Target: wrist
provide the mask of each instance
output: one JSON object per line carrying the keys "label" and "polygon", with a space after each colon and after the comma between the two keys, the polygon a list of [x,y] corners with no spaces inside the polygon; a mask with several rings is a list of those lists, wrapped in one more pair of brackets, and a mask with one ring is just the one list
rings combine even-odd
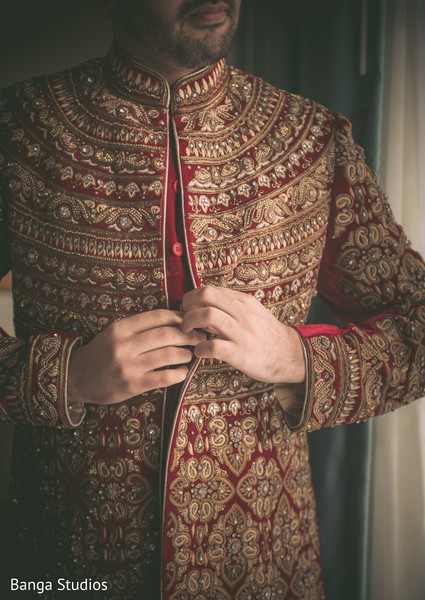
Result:
{"label": "wrist", "polygon": [[284,325],[286,338],[287,341],[286,346],[288,350],[282,358],[282,362],[281,373],[275,378],[274,383],[279,384],[305,384],[307,369],[307,356],[302,337],[296,329],[292,327]]}

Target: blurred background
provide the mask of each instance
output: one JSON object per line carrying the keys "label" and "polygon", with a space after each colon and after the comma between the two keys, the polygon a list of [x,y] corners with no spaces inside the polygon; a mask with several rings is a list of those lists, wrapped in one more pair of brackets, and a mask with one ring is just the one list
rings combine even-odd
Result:
{"label": "blurred background", "polygon": [[[369,165],[378,173],[378,179],[389,194],[392,208],[416,248],[425,254],[425,58],[425,2],[418,0],[310,0],[292,3],[281,0],[243,0],[240,28],[227,60],[234,65],[262,77],[277,86],[317,100],[352,119],[355,138],[365,149]],[[329,600],[422,600],[425,596],[425,405],[420,401],[393,414],[365,424],[320,431],[309,436],[314,481],[317,497],[322,544],[322,558]],[[0,88],[30,76],[57,71],[106,52],[112,36],[110,24],[99,0],[15,0],[3,1],[0,10]],[[7,519],[8,474],[14,427],[2,424],[0,428],[0,516]],[[10,278],[5,277],[0,288],[0,326],[13,335]],[[322,307],[316,303],[309,319],[319,322],[330,319]]]}

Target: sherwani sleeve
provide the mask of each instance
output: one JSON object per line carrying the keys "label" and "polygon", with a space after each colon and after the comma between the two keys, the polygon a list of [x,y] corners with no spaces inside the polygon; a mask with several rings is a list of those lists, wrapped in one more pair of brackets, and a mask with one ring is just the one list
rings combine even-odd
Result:
{"label": "sherwani sleeve", "polygon": [[[12,337],[0,328],[0,420],[22,425],[62,427],[74,427],[80,424],[84,418],[85,410],[81,405],[68,406],[67,393],[67,384],[68,362],[73,347],[80,342],[80,336],[76,334],[52,331],[32,336],[27,340]],[[7,227],[7,208],[6,195],[0,184],[0,279],[8,272],[10,267]],[[4,155],[0,153],[0,174],[5,162]]]}
{"label": "sherwani sleeve", "polygon": [[362,149],[353,142],[350,123],[338,116],[335,151],[335,172],[329,219],[328,235],[318,277],[318,293],[330,311],[345,325],[341,328],[328,325],[306,325],[296,327],[303,341],[307,366],[307,388],[301,414],[286,414],[288,425],[295,430],[313,430],[323,427],[356,422],[391,411],[425,394],[425,265],[420,255],[412,249],[402,229],[395,222],[389,205],[374,176],[366,165]]}

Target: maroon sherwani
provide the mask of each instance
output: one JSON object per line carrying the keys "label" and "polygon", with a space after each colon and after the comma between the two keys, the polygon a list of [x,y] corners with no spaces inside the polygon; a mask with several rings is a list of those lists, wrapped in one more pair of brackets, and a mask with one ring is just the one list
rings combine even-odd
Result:
{"label": "maroon sherwani", "polygon": [[[3,92],[0,103],[1,235],[1,274],[12,268],[16,338],[3,334],[0,341],[0,419],[16,423],[8,554],[13,565],[8,571],[24,578],[106,581],[110,591],[98,594],[104,599],[157,598],[176,600],[318,599],[324,597],[316,513],[305,433],[321,427],[354,422],[398,408],[425,393],[425,276],[423,259],[410,248],[344,119],[313,102],[279,90],[220,61],[178,82],[173,89],[158,75],[129,60],[114,45],[108,55],[59,74],[20,83]],[[305,398],[296,398],[296,389],[259,382],[218,360],[194,360],[186,380],[178,389],[157,389],[115,406],[67,407],[67,364],[73,344],[86,343],[112,322],[138,312],[177,307],[185,288],[208,284],[237,290],[255,297],[281,321],[299,329],[308,365]],[[345,328],[304,324],[314,294],[319,293],[343,323]]]}

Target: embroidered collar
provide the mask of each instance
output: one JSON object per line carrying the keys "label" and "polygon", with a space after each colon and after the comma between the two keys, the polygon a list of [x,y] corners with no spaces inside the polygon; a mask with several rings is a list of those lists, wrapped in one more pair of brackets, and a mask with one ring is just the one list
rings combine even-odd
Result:
{"label": "embroidered collar", "polygon": [[167,81],[159,74],[139,64],[122,50],[113,42],[106,57],[106,74],[118,92],[138,102],[164,108],[170,104],[171,108],[174,113],[190,111],[196,109],[216,98],[224,88],[229,76],[229,69],[223,58],[214,65],[208,66],[177,81],[171,89]]}

